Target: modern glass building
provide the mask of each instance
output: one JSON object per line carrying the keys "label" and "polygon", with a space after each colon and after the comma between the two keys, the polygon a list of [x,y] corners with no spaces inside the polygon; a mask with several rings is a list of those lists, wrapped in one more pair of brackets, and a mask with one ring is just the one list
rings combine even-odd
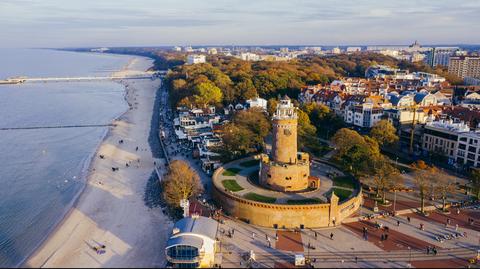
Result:
{"label": "modern glass building", "polygon": [[218,228],[218,223],[214,220],[209,218],[198,216],[193,216],[182,219],[175,224],[171,236],[167,242],[166,250],[166,256],[170,266],[177,268],[188,268],[211,267],[215,266],[215,254],[217,246],[216,236]]}

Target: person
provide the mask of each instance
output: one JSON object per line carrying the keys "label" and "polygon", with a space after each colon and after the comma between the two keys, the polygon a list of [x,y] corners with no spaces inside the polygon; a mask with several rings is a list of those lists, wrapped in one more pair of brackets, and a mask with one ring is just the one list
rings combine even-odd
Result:
{"label": "person", "polygon": [[458,207],[456,211],[457,215],[461,214],[460,213],[460,209]]}
{"label": "person", "polygon": [[424,224],[422,223],[420,223],[420,230],[422,230],[423,232],[424,228]]}
{"label": "person", "polygon": [[278,234],[276,232],[275,239],[277,242],[279,239]]}
{"label": "person", "polygon": [[256,233],[252,232],[252,239],[255,239],[255,234]]}
{"label": "person", "polygon": [[355,257],[355,263],[359,262],[358,261],[358,257],[356,255]]}
{"label": "person", "polygon": [[136,151],[138,151],[139,147],[138,149],[138,145],[136,148]]}
{"label": "person", "polygon": [[388,238],[388,234],[385,234],[384,238],[385,242]]}
{"label": "person", "polygon": [[447,224],[450,224],[451,222],[451,221],[448,217],[447,219]]}
{"label": "person", "polygon": [[432,250],[433,254],[436,255],[437,255],[437,250],[435,246],[434,246]]}
{"label": "person", "polygon": [[232,231],[232,237],[234,234],[235,230],[233,228]]}
{"label": "person", "polygon": [[401,221],[397,220],[397,226],[400,226],[400,222]]}
{"label": "person", "polygon": [[412,222],[411,221],[410,217],[408,215],[407,218],[408,223]]}
{"label": "person", "polygon": [[317,232],[315,230],[314,234],[316,240],[317,238]]}
{"label": "person", "polygon": [[428,255],[430,254],[430,246],[427,246],[426,249],[427,256]]}
{"label": "person", "polygon": [[455,224],[455,231],[458,231],[458,226],[459,228],[458,224]]}
{"label": "person", "polygon": [[334,234],[332,232],[330,235],[330,239],[333,240]]}
{"label": "person", "polygon": [[381,234],[380,240],[383,241],[384,241],[384,234]]}

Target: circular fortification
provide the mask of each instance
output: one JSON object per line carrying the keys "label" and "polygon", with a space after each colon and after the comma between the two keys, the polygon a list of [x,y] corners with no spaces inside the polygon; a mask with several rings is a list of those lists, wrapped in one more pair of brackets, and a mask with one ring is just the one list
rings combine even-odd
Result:
{"label": "circular fortification", "polygon": [[282,192],[263,186],[261,181],[260,164],[262,155],[238,160],[227,164],[217,169],[213,175],[213,196],[215,200],[225,213],[248,223],[264,227],[277,228],[317,228],[333,226],[340,223],[355,212],[360,207],[362,198],[361,190],[358,181],[340,171],[332,165],[319,161],[313,161],[311,166],[310,177],[320,183],[320,186],[315,186],[299,192]]}

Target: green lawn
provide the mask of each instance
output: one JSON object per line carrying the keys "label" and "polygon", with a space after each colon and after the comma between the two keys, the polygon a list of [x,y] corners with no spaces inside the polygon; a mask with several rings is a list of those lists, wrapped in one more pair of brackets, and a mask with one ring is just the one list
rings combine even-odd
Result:
{"label": "green lawn", "polygon": [[245,167],[249,167],[258,166],[259,164],[259,160],[250,160],[248,161],[247,161],[240,163],[240,166]]}
{"label": "green lawn", "polygon": [[347,200],[352,193],[352,191],[348,190],[341,189],[335,188],[333,188],[333,192],[334,191],[336,196],[338,196],[340,201],[344,201]]}
{"label": "green lawn", "polygon": [[348,188],[354,189],[356,187],[352,178],[348,176],[336,176],[338,177],[333,178],[333,186],[343,187]]}
{"label": "green lawn", "polygon": [[237,180],[223,180],[222,183],[225,188],[230,191],[235,192],[243,190],[244,188],[241,187],[236,181]]}
{"label": "green lawn", "polygon": [[293,200],[287,200],[287,204],[294,205],[298,205],[313,204],[317,204],[322,203],[322,200],[321,200],[317,198],[305,198],[307,199]]}
{"label": "green lawn", "polygon": [[222,174],[222,175],[227,176],[233,176],[237,175],[240,170],[241,172],[241,169],[237,168],[229,168],[225,170]]}
{"label": "green lawn", "polygon": [[250,192],[250,193],[245,194],[243,197],[250,200],[266,203],[274,203],[276,200],[276,198],[270,197],[265,196]]}

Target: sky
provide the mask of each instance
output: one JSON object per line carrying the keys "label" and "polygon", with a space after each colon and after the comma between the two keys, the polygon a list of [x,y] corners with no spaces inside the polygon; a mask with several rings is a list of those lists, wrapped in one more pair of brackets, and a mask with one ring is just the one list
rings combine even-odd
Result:
{"label": "sky", "polygon": [[107,46],[154,46],[177,45],[371,45],[376,44],[407,45],[418,39],[420,44],[480,44],[480,0],[269,0],[86,0],[0,0],[0,47],[84,47]]}

